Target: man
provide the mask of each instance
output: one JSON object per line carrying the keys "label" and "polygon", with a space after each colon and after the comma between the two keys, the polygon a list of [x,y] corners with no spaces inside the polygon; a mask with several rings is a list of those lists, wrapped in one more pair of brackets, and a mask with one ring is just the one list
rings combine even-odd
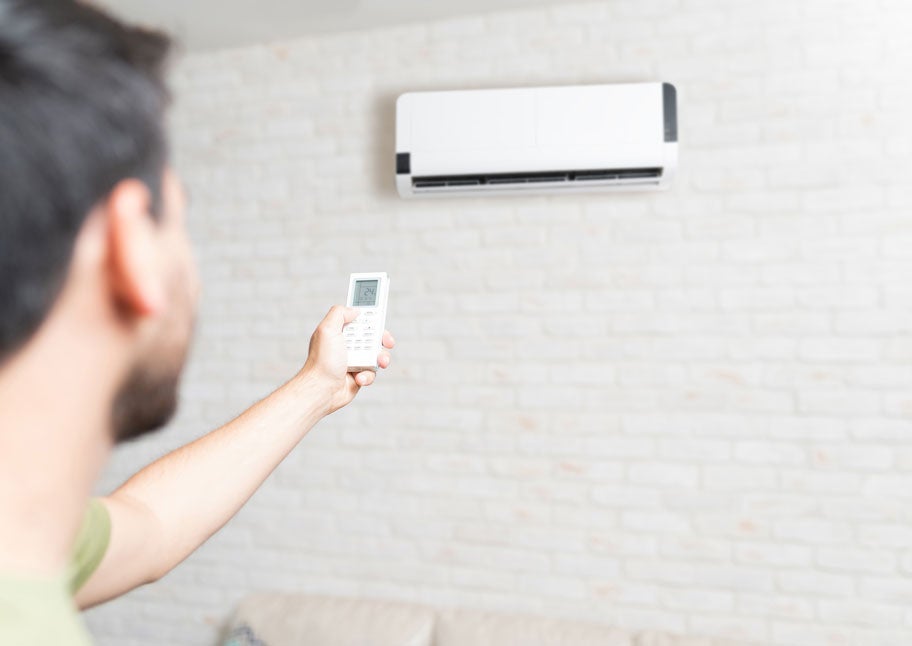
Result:
{"label": "man", "polygon": [[[335,306],[313,334],[306,363],[295,377],[234,421],[153,463],[108,497],[90,501],[90,492],[114,444],[162,426],[175,410],[178,381],[190,341],[197,290],[196,275],[183,221],[184,199],[179,181],[169,168],[163,122],[167,99],[162,74],[170,43],[163,35],[124,26],[96,9],[72,0],[0,0],[0,645],[83,646],[89,641],[75,608],[99,603],[163,576],[229,520],[270,473],[322,417],[350,403],[361,387],[372,384],[374,373],[347,374],[342,329],[357,313]],[[387,368],[390,354],[383,350],[377,362]],[[393,340],[387,331],[383,346],[392,348]]]}

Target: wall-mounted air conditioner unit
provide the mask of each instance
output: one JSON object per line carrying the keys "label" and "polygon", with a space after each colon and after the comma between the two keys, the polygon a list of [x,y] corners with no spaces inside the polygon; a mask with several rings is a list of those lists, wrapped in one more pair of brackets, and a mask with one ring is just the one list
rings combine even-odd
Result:
{"label": "wall-mounted air conditioner unit", "polygon": [[645,190],[668,188],[674,176],[677,162],[676,88],[665,82],[603,85],[410,93],[402,94],[397,101],[397,188],[402,197],[545,193],[553,194],[588,191]]}

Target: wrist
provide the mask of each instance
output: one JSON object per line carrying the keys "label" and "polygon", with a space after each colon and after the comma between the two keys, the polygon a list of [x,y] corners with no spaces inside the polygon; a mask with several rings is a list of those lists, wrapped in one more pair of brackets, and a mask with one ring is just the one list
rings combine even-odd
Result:
{"label": "wrist", "polygon": [[327,416],[332,412],[332,385],[329,380],[317,373],[319,372],[306,365],[288,384],[295,391],[295,397],[301,401],[308,402],[317,420]]}

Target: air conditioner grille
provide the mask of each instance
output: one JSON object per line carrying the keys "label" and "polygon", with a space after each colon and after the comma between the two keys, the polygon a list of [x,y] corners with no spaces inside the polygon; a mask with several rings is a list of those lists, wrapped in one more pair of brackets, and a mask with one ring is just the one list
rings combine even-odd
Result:
{"label": "air conditioner grille", "polygon": [[437,176],[420,176],[412,178],[412,185],[416,191],[427,190],[437,190],[449,188],[482,187],[499,187],[521,188],[525,185],[545,183],[549,184],[582,185],[588,182],[647,183],[657,183],[663,174],[663,168],[648,168],[620,169],[601,169],[577,171],[560,171]]}

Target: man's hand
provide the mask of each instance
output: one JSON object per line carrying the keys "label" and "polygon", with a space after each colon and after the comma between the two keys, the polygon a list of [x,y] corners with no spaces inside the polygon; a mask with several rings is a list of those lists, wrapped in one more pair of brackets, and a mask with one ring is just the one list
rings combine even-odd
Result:
{"label": "man's hand", "polygon": [[[355,320],[359,314],[358,309],[334,306],[318,326],[311,339],[308,358],[299,376],[314,380],[327,390],[326,415],[343,407],[352,401],[360,389],[373,383],[375,375],[372,371],[363,371],[356,374],[347,372],[347,352],[343,335],[344,326]],[[390,331],[384,331],[382,342],[383,348],[378,357],[378,366],[384,370],[390,365],[391,357],[388,350],[393,348],[395,343]]]}

